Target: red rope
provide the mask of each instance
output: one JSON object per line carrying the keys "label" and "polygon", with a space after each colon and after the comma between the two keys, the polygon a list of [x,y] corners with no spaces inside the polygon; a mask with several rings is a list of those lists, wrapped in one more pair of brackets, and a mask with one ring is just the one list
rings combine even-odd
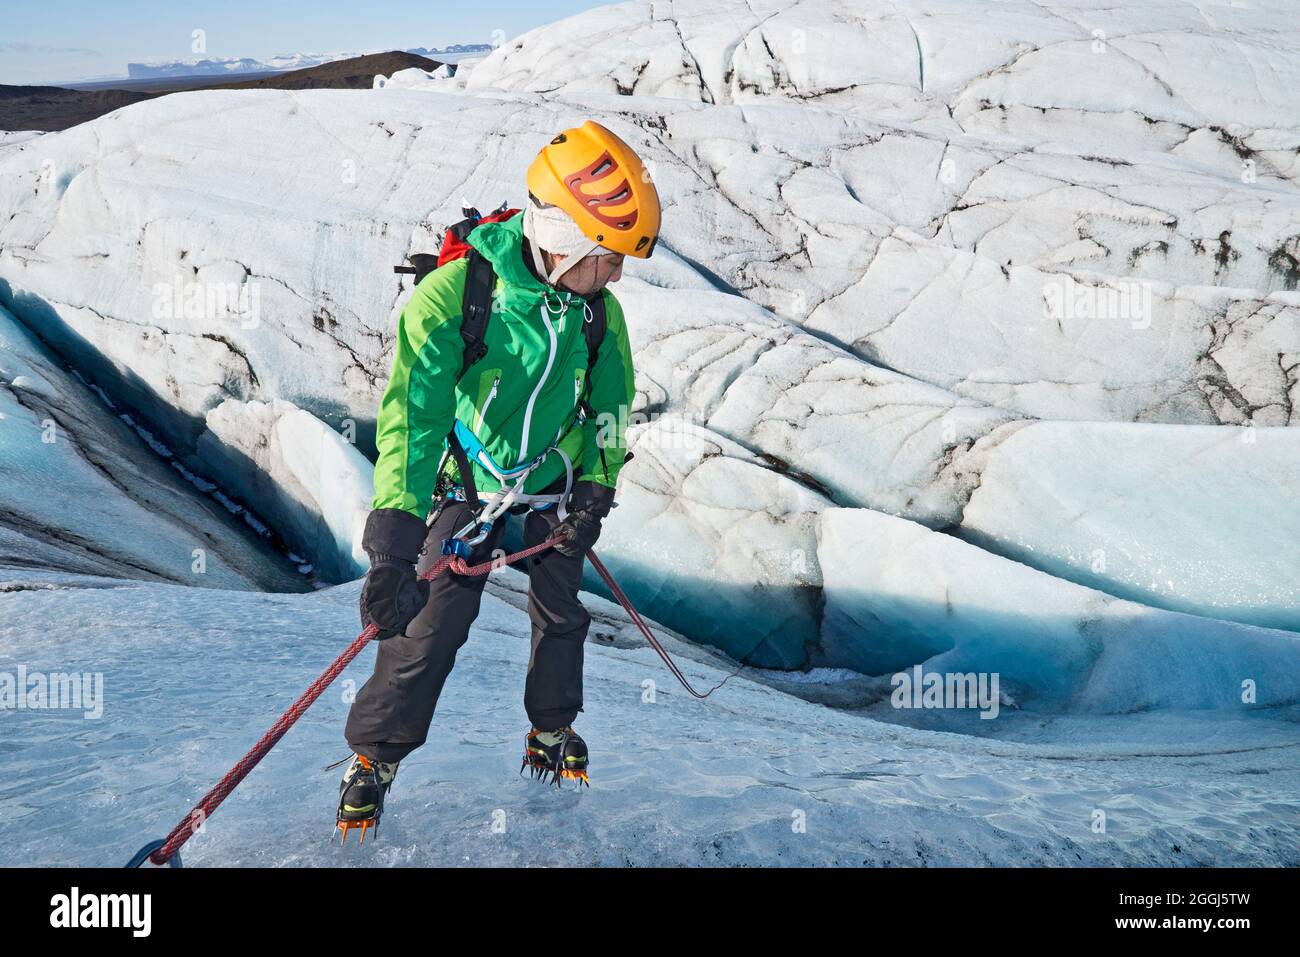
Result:
{"label": "red rope", "polygon": [[[160,848],[148,856],[152,863],[159,865],[165,864],[199,829],[229,795],[310,707],[341,672],[347,667],[379,631],[374,625],[369,625],[348,647],[307,689],[223,778],[217,783],[171,831]],[[469,565],[459,557],[443,556],[421,576],[425,580],[431,580],[450,567],[455,573],[470,576],[486,575],[495,568],[532,556],[564,540],[563,536],[557,535],[539,544],[515,553],[475,565]]]}
{"label": "red rope", "polygon": [[603,563],[592,550],[588,550],[587,557],[637,627],[671,672],[688,692],[697,699],[703,700],[715,692],[744,668],[742,664],[707,691],[702,693],[694,689],[666,650],[655,637],[646,622],[633,606],[631,602]]}

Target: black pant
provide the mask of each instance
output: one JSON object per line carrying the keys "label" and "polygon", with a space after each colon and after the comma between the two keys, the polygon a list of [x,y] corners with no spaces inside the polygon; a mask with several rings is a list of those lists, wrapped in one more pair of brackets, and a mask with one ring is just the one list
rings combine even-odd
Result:
{"label": "black pant", "polygon": [[[358,693],[347,718],[345,736],[353,751],[370,759],[389,762],[399,761],[425,742],[439,696],[478,611],[487,576],[465,577],[447,570],[431,583],[428,603],[401,635],[379,642],[374,673]],[[585,559],[570,558],[550,549],[528,559],[529,607],[532,646],[525,687],[524,706],[531,723],[539,730],[557,730],[571,724],[582,707],[583,647],[591,617],[578,599]],[[417,568],[423,572],[439,558],[441,543],[469,522],[474,512],[464,503],[449,501],[430,530]],[[528,512],[524,520],[525,548],[549,538],[558,520],[555,508]],[[503,539],[504,522],[499,520],[493,531],[468,560],[473,564],[490,560]]]}

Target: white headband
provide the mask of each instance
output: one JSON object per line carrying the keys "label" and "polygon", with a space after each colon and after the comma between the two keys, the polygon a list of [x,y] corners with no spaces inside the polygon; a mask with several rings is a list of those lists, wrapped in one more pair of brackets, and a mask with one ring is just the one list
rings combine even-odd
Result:
{"label": "white headband", "polygon": [[[549,283],[554,286],[563,275],[583,258],[607,254],[612,252],[587,237],[573,219],[558,206],[539,206],[531,197],[523,214],[522,229],[531,246],[535,269],[541,275],[546,276]],[[542,250],[565,258],[548,276],[541,254]]]}

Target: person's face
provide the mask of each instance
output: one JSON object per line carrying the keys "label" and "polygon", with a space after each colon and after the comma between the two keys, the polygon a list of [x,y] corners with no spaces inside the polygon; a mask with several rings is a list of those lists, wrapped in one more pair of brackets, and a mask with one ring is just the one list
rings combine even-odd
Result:
{"label": "person's face", "polygon": [[[559,279],[559,286],[581,296],[589,297],[604,289],[608,284],[618,281],[621,275],[624,258],[622,254],[610,253],[597,256],[585,257]],[[564,262],[566,257],[557,255],[547,254],[550,269]]]}

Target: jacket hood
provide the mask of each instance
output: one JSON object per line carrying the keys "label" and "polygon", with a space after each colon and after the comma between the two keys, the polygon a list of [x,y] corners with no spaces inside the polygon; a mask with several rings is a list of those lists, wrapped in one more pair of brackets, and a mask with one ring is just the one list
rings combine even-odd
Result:
{"label": "jacket hood", "polygon": [[524,259],[522,227],[522,214],[502,222],[484,223],[471,232],[467,241],[491,262],[496,275],[513,291],[526,294],[532,298],[540,298],[551,288],[540,281],[526,265]]}

